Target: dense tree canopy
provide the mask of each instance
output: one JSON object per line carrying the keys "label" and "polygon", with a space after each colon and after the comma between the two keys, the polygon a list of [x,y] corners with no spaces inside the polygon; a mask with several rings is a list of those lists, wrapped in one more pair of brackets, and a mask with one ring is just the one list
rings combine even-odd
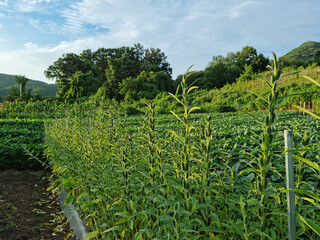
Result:
{"label": "dense tree canopy", "polygon": [[314,56],[313,61],[319,65],[320,67],[320,50],[316,50],[314,53]]}
{"label": "dense tree canopy", "polygon": [[228,53],[226,57],[220,55],[216,56],[213,56],[212,60],[204,71],[199,72],[195,77],[199,78],[196,84],[201,88],[205,89],[220,88],[226,84],[235,82],[239,78],[241,74],[246,74],[241,80],[245,79],[249,80],[248,72],[250,69],[250,75],[264,71],[269,63],[269,59],[263,56],[263,54],[258,54],[255,48],[249,46],[245,46],[241,51]]}
{"label": "dense tree canopy", "polygon": [[[100,48],[94,52],[89,49],[84,51],[78,55],[73,53],[65,54],[51,65],[45,70],[45,76],[49,79],[55,80],[59,90],[58,97],[79,98],[96,94],[97,97],[113,98],[119,101],[123,100],[127,95],[123,92],[129,87],[124,87],[124,83],[130,78],[135,80],[142,72],[154,76],[154,82],[152,84],[156,87],[156,91],[170,91],[173,85],[171,77],[172,71],[170,65],[166,60],[165,54],[159,49],[144,49],[141,44],[136,44],[132,47],[110,48]],[[145,87],[144,83],[141,87]]]}
{"label": "dense tree canopy", "polygon": [[[160,91],[173,91],[181,79],[181,75],[177,77],[175,82],[171,79],[172,70],[166,56],[161,50],[157,48],[144,49],[141,44],[136,44],[132,47],[108,48],[100,48],[93,52],[89,48],[78,55],[73,53],[69,53],[65,54],[51,65],[45,72],[46,78],[55,80],[59,89],[58,96],[68,98],[79,98],[94,95],[99,98],[105,98],[131,102],[144,98],[149,99],[155,97]],[[226,57],[220,56],[213,56],[212,60],[204,70],[191,75],[187,82],[190,84],[195,81],[199,88],[205,89],[220,88],[226,84],[235,82],[236,80],[245,81],[252,79],[255,74],[265,70],[269,63],[269,59],[258,53],[256,49],[247,45],[241,51],[228,53]]]}

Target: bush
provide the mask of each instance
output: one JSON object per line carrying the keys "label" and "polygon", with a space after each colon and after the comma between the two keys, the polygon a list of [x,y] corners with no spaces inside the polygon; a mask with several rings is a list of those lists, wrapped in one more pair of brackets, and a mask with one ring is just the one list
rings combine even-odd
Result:
{"label": "bush", "polygon": [[224,113],[227,112],[236,112],[237,110],[237,109],[230,105],[223,105],[217,104],[219,105],[212,105],[211,109],[213,113],[214,112]]}
{"label": "bush", "polygon": [[128,106],[124,106],[123,109],[124,113],[128,115],[138,115],[143,114],[143,111],[142,111],[135,107],[131,105],[126,105]]}

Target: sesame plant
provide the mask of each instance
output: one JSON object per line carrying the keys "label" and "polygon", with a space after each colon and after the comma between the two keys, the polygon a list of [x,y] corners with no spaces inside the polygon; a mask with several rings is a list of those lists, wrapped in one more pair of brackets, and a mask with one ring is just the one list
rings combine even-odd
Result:
{"label": "sesame plant", "polygon": [[[261,100],[267,111],[255,114],[253,118],[243,113],[209,114],[205,115],[197,113],[198,107],[191,104],[191,93],[197,88],[186,81],[192,73],[188,71],[184,74],[177,93],[170,95],[181,109],[168,115],[159,115],[156,111],[157,107],[152,103],[146,103],[144,116],[125,116],[113,107],[102,106],[84,113],[77,108],[68,110],[62,118],[56,118],[46,123],[46,153],[55,178],[50,189],[55,192],[60,192],[63,186],[67,194],[66,203],[71,203],[78,211],[90,230],[85,239],[164,239],[168,240],[175,239],[286,239],[287,235],[286,197],[284,163],[284,159],[281,154],[284,150],[282,133],[279,129],[295,126],[307,121],[308,131],[316,131],[320,126],[298,113],[279,113],[280,117],[276,117],[276,106],[278,98],[277,82],[281,76],[276,56],[272,68],[271,80],[266,83],[270,90],[268,98]],[[313,214],[310,209],[316,213],[319,209],[317,182],[318,173],[317,165],[313,165],[312,172],[305,167],[311,163],[301,159],[301,170],[299,174],[299,185],[305,187],[299,191],[301,197],[299,214],[298,238],[303,239],[307,237],[316,239],[319,214]],[[296,139],[305,150],[311,146],[303,134]],[[299,156],[303,159],[316,156],[316,154]],[[315,144],[317,136],[311,142]]]}
{"label": "sesame plant", "polygon": [[[320,238],[320,222],[316,215],[319,214],[320,206],[320,194],[318,187],[312,183],[319,180],[320,176],[319,171],[320,173],[319,155],[316,155],[314,160],[314,154],[310,156],[306,157],[307,154],[306,149],[313,152],[317,151],[318,147],[316,149],[310,149],[306,148],[309,142],[314,138],[315,134],[308,134],[308,129],[305,129],[303,136],[302,146],[299,150],[300,155],[292,155],[297,160],[299,164],[297,169],[299,174],[298,180],[298,184],[297,189],[290,189],[290,191],[296,192],[301,203],[303,203],[303,207],[298,210],[300,210],[297,214],[298,218],[303,225],[308,227],[312,231],[311,233],[307,232],[308,236],[313,239]],[[320,117],[315,113],[311,111],[295,105],[295,107],[304,112],[310,115],[315,118],[317,122],[320,120]],[[309,172],[307,171],[312,172],[307,179],[310,181],[302,181],[304,180],[301,175],[305,172]],[[316,85],[320,87],[320,84],[315,80],[308,76],[302,76],[306,79],[310,81]],[[308,167],[306,170],[306,165]],[[310,214],[311,210],[313,212]]]}

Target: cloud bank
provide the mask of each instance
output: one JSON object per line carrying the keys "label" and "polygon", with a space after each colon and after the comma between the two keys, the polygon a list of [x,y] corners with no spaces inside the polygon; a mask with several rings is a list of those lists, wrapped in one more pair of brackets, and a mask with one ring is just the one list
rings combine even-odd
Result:
{"label": "cloud bank", "polygon": [[319,19],[320,5],[317,0],[304,1],[292,0],[278,1],[274,0],[266,1],[258,0],[250,1],[230,0],[226,1],[210,0],[80,0],[18,0],[13,3],[9,1],[0,1],[0,34],[0,72],[14,74],[23,74],[32,79],[45,80],[43,71],[64,53],[72,52],[77,53],[89,48],[95,50],[100,47],[112,47],[131,46],[135,43],[140,43],[146,48],[152,47],[159,48],[168,55],[168,60],[173,68],[173,77],[184,72],[190,65],[195,64],[195,69],[204,69],[213,56],[239,50],[246,45],[252,46],[269,57],[273,51],[280,56],[308,40],[320,41],[320,24]]}

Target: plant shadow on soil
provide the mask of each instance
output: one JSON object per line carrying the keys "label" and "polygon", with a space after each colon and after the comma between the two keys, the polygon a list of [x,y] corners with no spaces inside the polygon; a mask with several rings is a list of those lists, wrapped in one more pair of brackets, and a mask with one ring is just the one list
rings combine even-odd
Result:
{"label": "plant shadow on soil", "polygon": [[62,211],[57,197],[53,197],[51,193],[46,191],[49,185],[49,181],[48,180],[49,174],[42,170],[40,171],[25,170],[21,171],[17,170],[7,170],[3,171],[0,171],[0,240],[47,240],[54,239],[61,240],[65,239],[74,240],[68,225],[61,211]]}

